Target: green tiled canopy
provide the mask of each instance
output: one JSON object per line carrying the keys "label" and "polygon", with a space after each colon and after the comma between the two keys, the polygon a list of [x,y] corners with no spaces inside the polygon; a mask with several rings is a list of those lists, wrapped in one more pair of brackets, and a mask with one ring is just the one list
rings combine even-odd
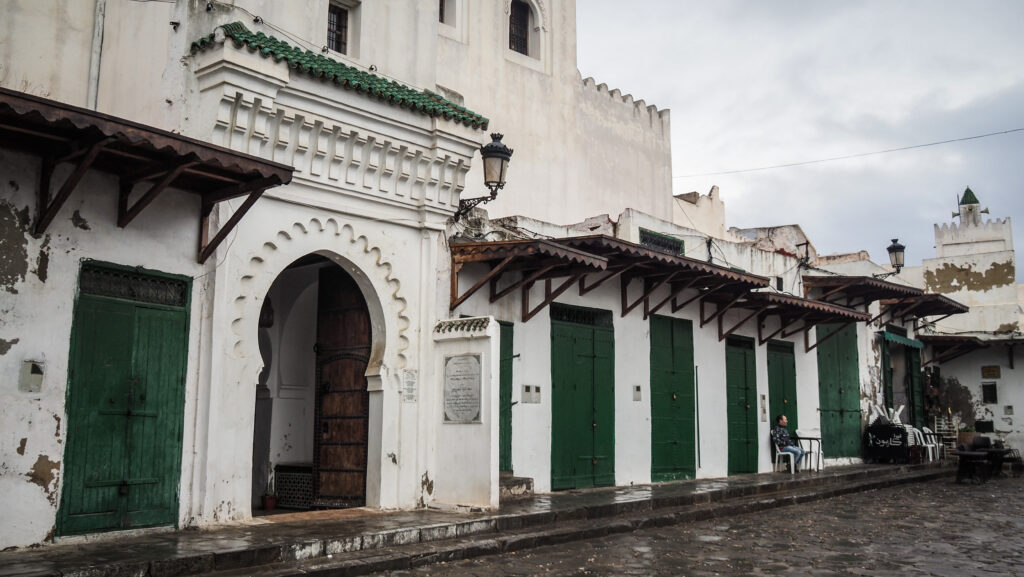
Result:
{"label": "green tiled canopy", "polygon": [[[284,61],[289,67],[314,77],[372,97],[434,117],[442,117],[479,130],[487,130],[488,119],[452,102],[429,90],[418,90],[355,68],[311,51],[298,48],[261,32],[254,33],[239,21],[221,26],[225,35],[238,48],[246,47],[249,51],[258,52],[263,57],[273,58],[275,62]],[[192,43],[191,50],[193,54],[215,45],[214,34],[210,34]]]}

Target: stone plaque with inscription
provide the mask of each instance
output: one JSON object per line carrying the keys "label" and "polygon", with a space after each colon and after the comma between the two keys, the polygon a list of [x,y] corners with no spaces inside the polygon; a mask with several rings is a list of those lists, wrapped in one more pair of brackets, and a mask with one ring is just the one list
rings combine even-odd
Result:
{"label": "stone plaque with inscription", "polygon": [[481,423],[481,358],[478,353],[445,357],[444,382],[444,423]]}

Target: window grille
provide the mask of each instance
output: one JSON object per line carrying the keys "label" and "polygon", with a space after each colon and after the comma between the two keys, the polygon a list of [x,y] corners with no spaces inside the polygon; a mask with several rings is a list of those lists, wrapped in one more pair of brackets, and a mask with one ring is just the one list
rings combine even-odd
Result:
{"label": "window grille", "polygon": [[85,294],[130,300],[138,302],[178,307],[184,307],[188,300],[188,282],[182,280],[146,274],[138,271],[104,267],[94,264],[84,264],[81,272],[79,288],[81,294]]}
{"label": "window grille", "polygon": [[330,49],[343,54],[347,54],[348,28],[348,10],[340,6],[331,4],[329,8],[328,27],[328,46]]}
{"label": "window grille", "polygon": [[528,55],[529,23],[530,8],[528,4],[520,0],[512,0],[511,5],[509,27],[509,48],[524,55]]}
{"label": "window grille", "polygon": [[674,237],[642,228],[640,230],[640,244],[647,248],[676,255],[682,255],[684,252],[684,244],[682,240]]}
{"label": "window grille", "polygon": [[567,322],[591,326],[606,327],[613,327],[613,319],[612,312],[604,310],[573,306],[559,303],[553,303],[550,308],[552,321],[556,321]]}

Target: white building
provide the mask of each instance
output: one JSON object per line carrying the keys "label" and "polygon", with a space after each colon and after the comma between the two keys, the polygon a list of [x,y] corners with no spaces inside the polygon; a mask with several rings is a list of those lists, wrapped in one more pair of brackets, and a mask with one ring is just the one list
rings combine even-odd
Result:
{"label": "white building", "polygon": [[[629,203],[665,214],[671,209],[668,113],[580,77],[575,65],[574,2],[375,2],[312,0],[301,2],[13,2],[5,3],[0,28],[4,187],[0,203],[3,255],[0,265],[0,365],[10,377],[0,385],[4,409],[1,486],[15,501],[0,532],[0,547],[23,546],[81,534],[154,526],[193,526],[247,519],[274,471],[280,498],[298,506],[496,506],[498,502],[498,401],[491,378],[499,372],[499,331],[492,322],[450,322],[447,231],[466,184],[480,180],[471,160],[489,125],[508,132],[518,174],[493,207],[532,210],[553,220],[566,206],[621,210]],[[153,356],[151,344],[158,330],[174,332],[175,353]],[[140,455],[133,452],[156,438],[167,444]],[[646,192],[627,199],[617,194],[626,187]],[[34,129],[32,143],[18,135]]]}

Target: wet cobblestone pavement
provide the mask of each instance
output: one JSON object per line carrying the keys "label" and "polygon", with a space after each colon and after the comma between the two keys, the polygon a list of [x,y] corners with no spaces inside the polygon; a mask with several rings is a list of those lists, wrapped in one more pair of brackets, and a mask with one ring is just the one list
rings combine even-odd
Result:
{"label": "wet cobblestone pavement", "polygon": [[1024,575],[1024,479],[1000,478],[983,485],[957,485],[946,479],[842,496],[837,498],[722,519],[638,531],[591,540],[381,574],[390,577],[419,577],[527,575],[574,576],[647,575],[683,576],[740,575],[974,576]]}

